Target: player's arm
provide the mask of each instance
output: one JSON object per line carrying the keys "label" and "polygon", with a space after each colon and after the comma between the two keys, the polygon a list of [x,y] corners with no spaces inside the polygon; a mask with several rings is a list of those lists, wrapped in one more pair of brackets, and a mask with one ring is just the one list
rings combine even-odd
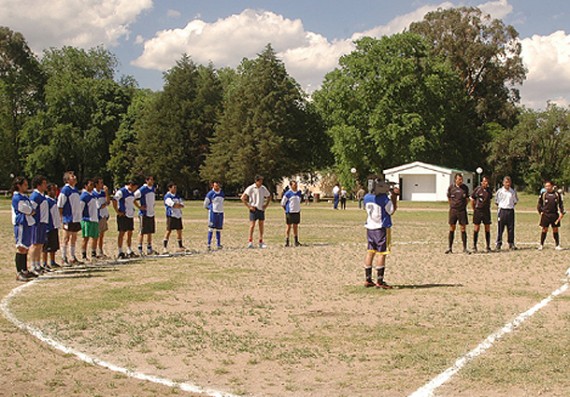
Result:
{"label": "player's arm", "polygon": [[249,210],[253,210],[253,208],[249,203],[249,196],[246,190],[246,192],[243,193],[241,197],[241,200],[244,204]]}
{"label": "player's arm", "polygon": [[20,200],[18,203],[18,211],[26,215],[32,216],[36,213],[35,212],[31,204],[28,203],[23,200]]}
{"label": "player's arm", "polygon": [[264,211],[269,205],[271,201],[271,194],[272,193],[268,192],[269,193],[266,197],[265,195],[263,209]]}
{"label": "player's arm", "polygon": [[208,195],[206,195],[203,205],[204,209],[210,210],[211,200],[209,195]]}
{"label": "player's arm", "polygon": [[283,195],[282,199],[280,203],[280,205],[284,208],[282,209],[286,209],[286,206],[288,199],[286,195]]}
{"label": "player's arm", "polygon": [[560,214],[557,223],[561,221],[565,214],[566,213],[564,207],[563,201],[561,195],[559,195],[559,206]]}
{"label": "player's arm", "polygon": [[394,187],[393,191],[391,192],[390,199],[392,203],[393,207],[393,211],[392,214],[396,212],[398,205],[398,196],[400,192],[399,188],[398,187]]}

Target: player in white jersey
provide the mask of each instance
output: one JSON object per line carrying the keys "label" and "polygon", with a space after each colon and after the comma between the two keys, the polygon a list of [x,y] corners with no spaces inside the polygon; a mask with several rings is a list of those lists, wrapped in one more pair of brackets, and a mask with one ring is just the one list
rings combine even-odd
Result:
{"label": "player in white jersey", "polygon": [[300,246],[298,235],[298,226],[300,222],[302,192],[298,188],[297,181],[290,181],[290,189],[284,193],[281,202],[281,206],[285,209],[286,225],[286,236],[285,245],[287,248],[290,244],[290,236],[291,228],[293,228],[294,240],[294,246]]}
{"label": "player in white jersey", "polygon": [[259,221],[259,247],[263,249],[267,247],[263,240],[265,215],[265,211],[270,202],[271,196],[270,192],[263,184],[264,177],[259,175],[255,177],[255,183],[249,186],[244,192],[241,197],[241,199],[244,204],[249,210],[250,227],[249,232],[248,248],[253,248],[253,235],[256,221]]}
{"label": "player in white jersey", "polygon": [[155,219],[155,194],[156,188],[153,176],[147,176],[145,179],[145,183],[135,193],[134,198],[140,202],[139,210],[140,230],[138,244],[139,255],[143,256],[143,250],[144,236],[147,235],[147,247],[146,254],[149,255],[158,254],[152,247],[152,235],[156,232]]}
{"label": "player in white jersey", "polygon": [[163,242],[163,253],[168,254],[168,241],[172,230],[176,230],[177,234],[178,248],[179,251],[185,251],[185,247],[183,246],[182,235],[183,226],[182,215],[182,209],[185,207],[182,199],[177,193],[177,187],[174,182],[170,182],[167,187],[168,191],[164,197],[164,202],[166,213],[166,231]]}
{"label": "player in white jersey", "polygon": [[104,238],[105,234],[108,230],[108,222],[110,215],[109,211],[110,197],[109,193],[108,188],[101,177],[94,177],[94,183],[95,187],[94,192],[97,198],[99,205],[99,237],[97,243],[98,248],[97,257],[99,259],[104,259],[108,258],[104,251]]}
{"label": "player in white jersey", "polygon": [[[59,209],[63,224],[64,235],[62,251],[62,258],[65,265],[82,264],[77,259],[75,254],[76,248],[77,235],[81,228],[80,222],[82,217],[80,205],[80,192],[76,189],[77,179],[73,171],[68,171],[64,173],[63,178],[65,185],[61,190],[57,200],[57,204]],[[67,250],[68,246],[70,249],[70,259],[68,259]]]}
{"label": "player in white jersey", "polygon": [[212,184],[212,190],[206,195],[203,207],[208,210],[209,214],[207,246],[208,250],[210,250],[214,229],[216,232],[217,248],[222,249],[221,240],[221,230],[223,229],[224,213],[224,209],[223,207],[225,195],[221,188],[219,182],[215,181]]}

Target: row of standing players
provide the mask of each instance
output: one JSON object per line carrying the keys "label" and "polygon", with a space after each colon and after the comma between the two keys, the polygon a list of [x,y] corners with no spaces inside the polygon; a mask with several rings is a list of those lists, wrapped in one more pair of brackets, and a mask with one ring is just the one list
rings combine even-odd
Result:
{"label": "row of standing players", "polygon": [[[125,259],[158,254],[152,247],[152,236],[156,233],[155,212],[155,194],[156,188],[153,176],[147,176],[143,185],[139,187],[135,181],[129,181],[111,197],[107,188],[100,177],[85,179],[81,193],[77,187],[77,179],[73,171],[67,171],[63,178],[65,185],[58,194],[56,184],[48,184],[44,176],[36,176],[32,181],[33,193],[28,197],[28,181],[23,177],[16,177],[13,182],[12,215],[16,245],[15,261],[18,281],[28,281],[44,273],[62,267],[55,261],[55,254],[61,247],[63,266],[82,264],[88,259],[87,248],[91,247],[91,260],[108,259],[103,250],[105,233],[108,229],[109,207],[111,203],[116,213],[118,235],[117,239],[118,251],[117,259]],[[263,238],[265,211],[270,201],[270,194],[263,184],[263,176],[256,176],[255,183],[247,188],[241,198],[249,211],[250,224],[248,248],[253,248],[253,233],[257,222],[259,226],[259,248],[266,248]],[[177,234],[178,251],[186,252],[182,239],[183,224],[182,219],[183,199],[178,195],[176,183],[170,182],[164,198],[166,217],[166,231],[163,241],[163,254],[168,253],[168,244],[171,232],[175,230]],[[211,250],[213,237],[215,232],[217,249],[222,249],[221,236],[224,220],[224,194],[218,182],[214,182],[204,201],[204,208],[208,210],[208,226],[207,249]],[[298,231],[302,193],[298,191],[296,182],[292,182],[290,191],[285,194],[281,202],[286,214],[286,247],[292,226],[295,246],[299,246]],[[132,248],[135,208],[138,208],[140,227],[137,255]],[[82,262],[76,258],[76,244],[79,231],[82,237]],[[63,229],[63,243],[60,248],[59,229]],[[28,269],[28,256],[31,262],[31,269]],[[146,255],[143,249],[146,236]]]}
{"label": "row of standing players", "polygon": [[[456,174],[455,183],[449,187],[447,195],[450,207],[449,212],[449,245],[445,253],[449,254],[453,252],[453,246],[456,224],[459,222],[463,246],[463,252],[470,253],[467,247],[467,238],[466,227],[468,223],[467,210],[468,203],[471,202],[474,227],[472,251],[477,252],[478,237],[481,223],[485,229],[486,251],[491,252],[490,226],[492,222],[491,217],[491,203],[493,195],[489,185],[489,178],[484,176],[480,185],[469,196],[469,189],[463,182],[462,174]],[[538,199],[537,210],[540,216],[539,223],[541,230],[540,244],[538,249],[542,251],[549,227],[552,227],[556,250],[561,250],[559,235],[559,229],[561,221],[565,213],[562,196],[555,188],[551,180],[546,180]],[[503,186],[496,192],[495,203],[498,208],[497,219],[498,228],[495,249],[500,250],[503,243],[503,234],[506,227],[507,230],[507,240],[509,249],[516,250],[515,239],[515,207],[518,202],[517,192],[512,188],[512,182],[510,177],[506,176],[503,180]]]}

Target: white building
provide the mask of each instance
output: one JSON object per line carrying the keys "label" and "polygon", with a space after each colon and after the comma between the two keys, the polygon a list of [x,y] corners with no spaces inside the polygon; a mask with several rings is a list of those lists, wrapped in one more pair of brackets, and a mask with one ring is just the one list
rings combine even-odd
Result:
{"label": "white building", "polygon": [[402,200],[415,201],[447,201],[447,190],[454,181],[455,174],[462,173],[464,180],[464,184],[468,186],[470,192],[472,192],[475,182],[475,173],[467,171],[437,166],[417,161],[415,162],[384,170],[384,175],[386,180],[397,183],[400,187]]}

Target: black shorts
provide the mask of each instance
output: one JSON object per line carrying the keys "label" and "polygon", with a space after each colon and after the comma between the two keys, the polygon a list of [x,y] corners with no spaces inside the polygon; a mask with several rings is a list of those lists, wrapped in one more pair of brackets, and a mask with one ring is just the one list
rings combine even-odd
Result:
{"label": "black shorts", "polygon": [[68,223],[64,223],[63,225],[63,229],[66,231],[71,232],[77,232],[81,231],[81,223],[79,222],[72,222]]}
{"label": "black shorts", "polygon": [[166,223],[166,229],[167,231],[176,230],[181,230],[183,229],[183,225],[182,218],[179,218],[167,216]]}
{"label": "black shorts", "polygon": [[475,209],[474,211],[473,218],[473,222],[475,225],[479,225],[482,223],[486,225],[492,224],[491,220],[491,216],[490,209]]}
{"label": "black shorts", "polygon": [[286,216],[286,223],[287,225],[296,224],[300,224],[300,212],[296,213],[287,213]]}
{"label": "black shorts", "polygon": [[254,211],[251,211],[250,209],[249,217],[250,221],[264,221],[265,219],[265,211],[260,210],[256,208]]}
{"label": "black shorts", "polygon": [[134,230],[134,219],[126,216],[117,216],[117,229],[119,232],[132,231]]}
{"label": "black shorts", "polygon": [[140,225],[140,234],[154,234],[155,232],[155,220],[154,216],[151,217],[142,215],[140,217],[139,215]]}
{"label": "black shorts", "polygon": [[463,211],[454,209],[450,209],[449,212],[449,225],[456,225],[454,224],[458,223],[461,225],[466,225],[468,224],[467,211],[465,210]]}
{"label": "black shorts", "polygon": [[391,245],[391,228],[382,228],[380,229],[367,229],[368,251],[380,254],[385,255],[390,253]]}
{"label": "black shorts", "polygon": [[557,213],[543,213],[541,216],[539,225],[544,228],[548,228],[549,226],[556,227],[556,228],[560,227],[560,222],[558,222],[559,214]]}
{"label": "black shorts", "polygon": [[56,252],[60,249],[59,234],[59,230],[57,229],[53,229],[47,233],[47,237],[46,242],[43,246],[43,252]]}

